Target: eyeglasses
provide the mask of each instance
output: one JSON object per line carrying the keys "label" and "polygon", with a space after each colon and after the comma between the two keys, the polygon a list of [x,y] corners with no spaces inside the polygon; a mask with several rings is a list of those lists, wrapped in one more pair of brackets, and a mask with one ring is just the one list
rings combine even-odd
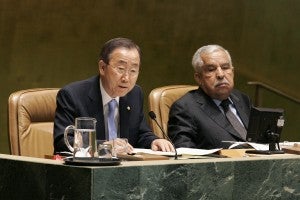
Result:
{"label": "eyeglasses", "polygon": [[126,69],[126,67],[121,65],[117,66],[116,66],[109,64],[107,65],[109,65],[119,74],[123,76],[127,73],[130,77],[134,78],[138,76],[139,72],[139,69],[133,67],[128,69]]}

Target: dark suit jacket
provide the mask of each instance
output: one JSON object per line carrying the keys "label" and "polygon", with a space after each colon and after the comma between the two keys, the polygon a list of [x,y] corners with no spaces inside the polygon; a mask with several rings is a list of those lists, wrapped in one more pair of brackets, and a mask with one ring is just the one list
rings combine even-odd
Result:
{"label": "dark suit jacket", "polygon": [[[168,133],[171,139],[174,143],[176,147],[189,147],[194,148],[209,149],[223,147],[228,147],[228,144],[224,144],[220,141],[244,141],[226,118],[225,116],[211,98],[205,94],[201,88],[189,92],[175,102],[170,109],[168,127]],[[233,90],[230,97],[244,125],[247,130],[251,106],[249,97],[236,90]]]}
{"label": "dark suit jacket", "polygon": [[[70,83],[60,90],[57,95],[57,106],[54,123],[54,152],[68,151],[63,138],[64,131],[67,126],[74,124],[76,117],[92,117],[97,120],[96,129],[97,139],[105,139],[105,130],[103,109],[103,105],[99,82],[99,76],[95,76],[86,80]],[[119,104],[120,126],[120,137],[128,138],[129,143],[134,147],[147,148],[151,148],[152,141],[157,138],[153,133],[147,123],[143,111],[143,96],[141,88],[136,85],[126,96],[120,97]],[[71,138],[70,142],[73,143]]]}

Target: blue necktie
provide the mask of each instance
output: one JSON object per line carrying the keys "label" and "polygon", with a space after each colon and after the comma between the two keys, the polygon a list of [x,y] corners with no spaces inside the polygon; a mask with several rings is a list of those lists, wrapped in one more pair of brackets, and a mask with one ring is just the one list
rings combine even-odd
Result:
{"label": "blue necktie", "polygon": [[109,140],[113,140],[113,139],[117,138],[117,129],[116,127],[114,113],[115,115],[115,109],[117,105],[117,101],[114,99],[112,99],[108,104],[109,108],[108,117],[108,126]]}

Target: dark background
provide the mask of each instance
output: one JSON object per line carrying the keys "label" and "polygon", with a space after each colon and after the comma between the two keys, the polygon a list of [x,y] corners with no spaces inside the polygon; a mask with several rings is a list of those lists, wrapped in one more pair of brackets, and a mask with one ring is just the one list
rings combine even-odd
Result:
{"label": "dark background", "polygon": [[[144,88],[145,96],[145,111],[147,111],[147,98],[150,91],[156,87],[172,84],[195,84],[191,64],[191,57],[200,46],[214,43],[224,46],[231,53],[235,69],[236,87],[254,97],[253,87],[247,85],[247,81],[261,81],[281,90],[294,97],[300,99],[298,89],[300,85],[298,66],[300,62],[299,50],[300,44],[300,1],[294,0],[228,0],[224,1],[210,0],[112,0],[83,1],[58,0],[0,0],[0,115],[0,153],[8,153],[7,104],[8,97],[12,92],[23,89],[42,87],[61,87],[70,82],[87,78],[98,73],[97,62],[99,51],[104,42],[115,37],[127,37],[133,39],[141,48],[143,52],[142,61],[142,69],[137,83]],[[281,140],[300,141],[300,126],[298,118],[300,113],[299,105],[264,90],[263,95],[263,107],[280,107],[286,110],[286,124]]]}

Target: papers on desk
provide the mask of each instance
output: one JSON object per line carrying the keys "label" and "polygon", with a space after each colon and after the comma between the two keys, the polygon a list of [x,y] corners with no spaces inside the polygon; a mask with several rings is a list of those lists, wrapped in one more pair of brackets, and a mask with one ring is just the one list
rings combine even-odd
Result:
{"label": "papers on desk", "polygon": [[269,150],[269,144],[263,144],[248,142],[234,142],[227,148],[229,149],[233,149],[239,146],[245,148],[254,148],[256,150]]}
{"label": "papers on desk", "polygon": [[300,142],[291,142],[286,141],[279,143],[280,147],[300,147]]}
{"label": "papers on desk", "polygon": [[[256,150],[269,150],[269,144],[261,144],[257,143],[245,142],[223,141],[229,143],[229,142],[233,143],[227,148],[229,149],[233,149],[237,147],[250,148],[254,148]],[[283,142],[278,145],[282,148],[286,147],[290,147],[299,145],[300,148],[300,142]]]}
{"label": "papers on desk", "polygon": [[205,150],[207,149],[200,149],[190,148],[186,148],[180,147],[182,148],[177,148],[177,153],[183,155],[196,155],[200,156],[203,155],[207,155],[215,153],[221,150],[221,148],[213,149]]}
{"label": "papers on desk", "polygon": [[285,142],[287,141],[283,142],[279,144],[281,148],[285,153],[296,154],[300,155],[300,142]]}
{"label": "papers on desk", "polygon": [[[216,149],[212,149],[208,150],[204,149],[186,148],[181,147],[183,148],[176,148],[178,156],[183,155],[194,155],[199,156],[212,154],[217,152],[222,149],[220,148]],[[145,149],[135,148],[133,152],[136,153],[142,153],[158,155],[169,156],[175,156],[175,154],[174,152],[170,152],[154,151],[150,149]]]}
{"label": "papers on desk", "polygon": [[[221,150],[223,148],[212,149],[208,150],[204,149],[188,148],[181,147],[181,148],[176,148],[178,156],[183,155],[189,155],[200,156],[212,154],[217,152]],[[229,142],[232,144],[227,148],[229,149],[233,149],[238,148],[242,149],[242,148],[246,149],[249,148],[253,148],[256,150],[269,150],[269,144],[263,144],[248,142],[241,142],[227,141],[223,141],[225,142]],[[135,148],[133,152],[137,154],[142,154],[140,153],[157,155],[168,156],[175,156],[175,154],[174,152],[170,152],[154,151],[150,149],[145,149]],[[281,142],[280,145],[281,147]]]}

